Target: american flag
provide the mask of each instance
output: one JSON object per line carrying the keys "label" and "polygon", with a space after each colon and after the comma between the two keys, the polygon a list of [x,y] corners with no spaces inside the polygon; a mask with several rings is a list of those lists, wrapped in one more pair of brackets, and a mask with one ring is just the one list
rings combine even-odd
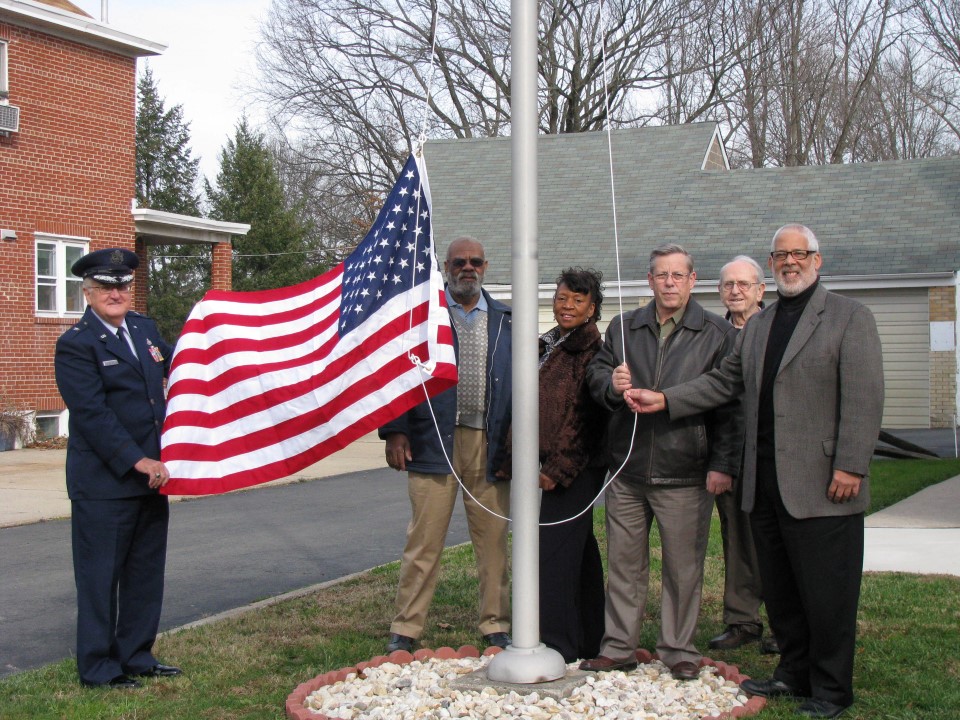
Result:
{"label": "american flag", "polygon": [[162,458],[172,476],[161,492],[174,495],[220,493],[288,476],[314,463],[457,382],[452,332],[432,240],[429,189],[424,167],[411,155],[366,238],[343,263],[318,278],[292,287],[256,292],[211,291],[193,308],[176,347],[168,389],[168,409],[162,436]]}

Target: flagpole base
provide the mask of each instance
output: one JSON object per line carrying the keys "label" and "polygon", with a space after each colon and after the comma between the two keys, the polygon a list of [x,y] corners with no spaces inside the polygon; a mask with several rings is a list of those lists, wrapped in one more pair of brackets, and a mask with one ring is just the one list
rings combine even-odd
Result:
{"label": "flagpole base", "polygon": [[535,648],[517,648],[511,645],[493,657],[487,668],[487,678],[493,681],[520,684],[530,684],[553,681],[565,677],[566,665],[560,653],[540,643]]}

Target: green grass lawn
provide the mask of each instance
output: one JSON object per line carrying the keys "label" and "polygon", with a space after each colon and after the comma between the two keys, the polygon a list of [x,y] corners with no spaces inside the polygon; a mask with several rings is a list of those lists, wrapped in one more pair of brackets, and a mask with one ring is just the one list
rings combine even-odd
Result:
{"label": "green grass lawn", "polygon": [[[0,680],[0,717],[4,720],[68,719],[73,720],[171,720],[282,719],[285,699],[295,686],[321,673],[366,660],[383,652],[398,575],[396,562],[323,590],[214,623],[160,637],[155,652],[166,662],[182,666],[186,675],[178,679],[150,681],[137,691],[90,690],[78,686],[74,661],[68,660]],[[870,573],[863,578],[856,676],[857,704],[844,718],[870,720],[958,720],[960,711],[960,577]],[[461,546],[445,552],[442,574],[422,644],[433,648],[480,643],[476,633],[476,579],[471,546]],[[960,473],[960,461],[883,461],[874,462],[873,512],[936,482]],[[708,550],[698,646],[705,650],[707,640],[721,630],[723,564],[718,525],[715,521]],[[739,666],[742,672],[755,677],[769,676],[776,658],[761,655],[754,646],[713,656]],[[653,579],[642,643],[648,649],[655,645],[659,607],[659,550],[655,546],[652,567]],[[772,701],[758,717],[773,720],[795,718],[793,701]],[[598,538],[603,538],[603,509],[594,512]]]}

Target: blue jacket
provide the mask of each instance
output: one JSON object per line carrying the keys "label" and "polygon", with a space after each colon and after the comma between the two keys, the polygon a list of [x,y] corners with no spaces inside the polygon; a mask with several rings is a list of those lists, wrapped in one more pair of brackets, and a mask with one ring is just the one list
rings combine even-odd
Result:
{"label": "blue jacket", "polygon": [[[495,472],[501,465],[505,456],[507,435],[511,421],[512,397],[512,348],[511,335],[512,317],[510,307],[492,299],[485,290],[481,290],[488,305],[487,380],[486,384],[487,480],[492,482],[496,481]],[[379,429],[381,439],[395,433],[405,434],[409,439],[412,459],[405,464],[408,471],[431,474],[448,474],[452,471],[446,457],[453,458],[453,443],[457,404],[457,388],[455,386],[418,405]],[[430,410],[431,403],[443,442],[441,446]],[[459,354],[459,346],[454,328],[454,350]]]}
{"label": "blue jacket", "polygon": [[124,343],[108,331],[89,306],[81,320],[58,339],[55,354],[55,374],[58,387],[69,411],[69,436],[67,449],[66,472],[68,494],[71,500],[116,499],[157,493],[148,484],[148,477],[132,468],[143,457],[160,459],[160,436],[166,409],[163,382],[169,371],[173,348],[162,339],[154,321],[135,312],[127,312],[126,323],[139,358],[135,357]]}

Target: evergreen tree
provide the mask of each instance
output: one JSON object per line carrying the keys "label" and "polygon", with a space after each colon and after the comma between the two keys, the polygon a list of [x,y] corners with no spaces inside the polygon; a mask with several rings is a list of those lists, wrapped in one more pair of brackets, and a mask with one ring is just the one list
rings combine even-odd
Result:
{"label": "evergreen tree", "polygon": [[136,123],[136,194],[138,206],[181,214],[200,216],[200,197],[197,191],[199,159],[192,158],[189,123],[184,122],[182,105],[177,105],[167,110],[151,71],[148,66],[138,82],[138,109]]}
{"label": "evergreen tree", "polygon": [[[136,199],[139,207],[200,217],[201,198],[197,190],[199,160],[191,156],[189,124],[183,120],[183,108],[179,104],[167,110],[149,66],[138,82],[138,107],[136,123]],[[179,334],[187,315],[209,286],[211,255],[208,245],[184,244],[155,245],[151,248],[148,310],[157,322],[162,334],[172,342]]]}
{"label": "evergreen tree", "polygon": [[312,228],[300,205],[288,206],[274,159],[262,134],[250,128],[247,119],[243,118],[237,125],[234,138],[230,139],[220,153],[220,168],[215,187],[206,182],[206,193],[209,199],[211,218],[250,224],[251,228],[247,236],[234,239],[232,289],[245,291],[269,289],[293,285],[316,276],[326,268],[315,258],[309,242]]}

